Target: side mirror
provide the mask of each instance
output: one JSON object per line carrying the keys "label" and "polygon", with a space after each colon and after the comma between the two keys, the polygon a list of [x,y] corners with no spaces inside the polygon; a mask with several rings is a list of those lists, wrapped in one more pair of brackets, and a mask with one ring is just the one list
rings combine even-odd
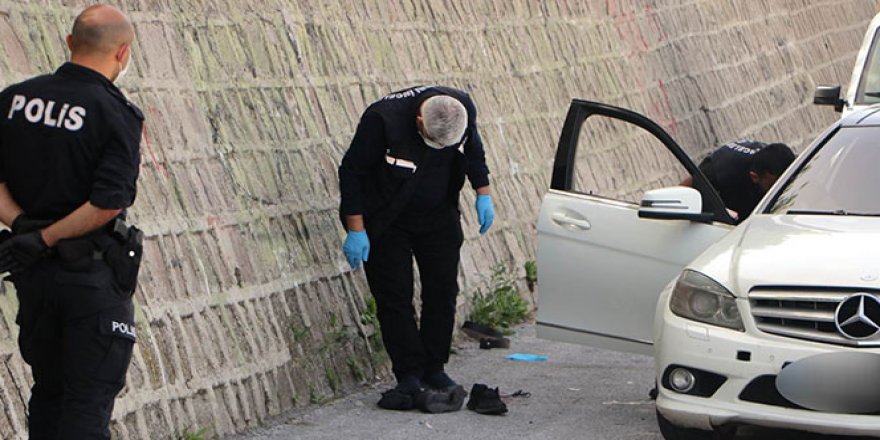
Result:
{"label": "side mirror", "polygon": [[817,105],[830,105],[834,106],[834,110],[838,112],[842,112],[843,108],[847,103],[844,99],[840,98],[841,90],[841,86],[838,85],[833,87],[823,86],[816,87],[813,103]]}
{"label": "side mirror", "polygon": [[676,186],[647,191],[642,198],[638,215],[641,218],[671,220],[686,220],[704,222],[711,222],[713,218],[712,213],[702,213],[702,197],[698,190],[690,187]]}

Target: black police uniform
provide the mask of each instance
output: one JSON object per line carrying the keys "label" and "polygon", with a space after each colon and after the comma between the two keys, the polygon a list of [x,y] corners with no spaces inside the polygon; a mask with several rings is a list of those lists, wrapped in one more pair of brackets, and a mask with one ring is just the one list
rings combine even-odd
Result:
{"label": "black police uniform", "polygon": [[[123,253],[140,260],[140,249],[128,248],[104,228],[85,237],[60,241],[54,253],[12,276],[20,304],[17,321],[20,327],[19,344],[24,359],[31,366],[34,378],[28,418],[30,439],[77,439],[110,438],[108,426],[115,398],[123,387],[135,340],[132,295],[136,271],[125,274],[108,256]],[[140,158],[139,146],[144,115],[101,73],[68,62],[55,72],[14,85],[0,92],[0,178],[29,219],[57,221],[87,202],[101,209],[125,209],[134,202]]]}
{"label": "black police uniform", "polygon": [[718,191],[725,205],[730,209],[738,213],[738,222],[745,220],[751,213],[760,201],[763,195],[757,185],[750,179],[749,174],[752,160],[755,154],[767,145],[762,142],[741,140],[726,144],[716,150],[702,161],[699,166],[710,182]]}
{"label": "black police uniform", "polygon": [[[341,215],[363,215],[371,247],[365,267],[368,282],[376,303],[383,340],[396,376],[430,374],[443,368],[448,359],[455,314],[459,254],[463,239],[458,206],[459,195],[466,175],[474,189],[486,186],[489,181],[483,146],[476,124],[476,108],[467,93],[453,88],[434,86],[420,86],[392,93],[369,106],[362,116],[352,142],[339,168],[341,195]],[[416,118],[419,107],[428,97],[446,94],[460,101],[468,112],[468,125],[460,144],[439,150],[428,147],[418,132]],[[418,263],[422,289],[421,325],[416,324],[413,303],[413,255]]]}

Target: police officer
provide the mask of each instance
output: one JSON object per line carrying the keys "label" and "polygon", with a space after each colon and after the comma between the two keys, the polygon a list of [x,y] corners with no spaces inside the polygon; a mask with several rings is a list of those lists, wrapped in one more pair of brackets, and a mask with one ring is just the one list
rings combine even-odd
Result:
{"label": "police officer", "polygon": [[[495,219],[483,146],[476,124],[476,107],[467,93],[450,87],[420,86],[390,94],[369,106],[362,116],[353,139],[339,169],[341,193],[341,214],[348,233],[343,246],[344,253],[353,269],[364,263],[369,286],[376,301],[382,337],[399,385],[385,393],[378,403],[381,408],[403,410],[412,408],[423,386],[449,392],[449,404],[432,407],[432,413],[459,410],[466,393],[443,371],[448,359],[455,316],[459,254],[463,239],[458,206],[459,193],[467,176],[477,194],[476,205],[481,234],[485,234]],[[422,290],[420,323],[416,323],[413,302],[413,256],[418,265]]]}
{"label": "police officer", "polygon": [[13,228],[0,247],[0,271],[10,271],[20,304],[17,321],[20,327],[19,344],[24,360],[31,366],[34,382],[28,407],[28,426],[31,439],[110,439],[108,427],[116,395],[123,388],[135,338],[131,296],[140,259],[140,235],[117,220],[134,201],[138,174],[143,115],[114,85],[130,65],[133,26],[122,12],[110,6],[100,5],[87,8],[76,18],[71,35],[66,38],[72,57],[55,72],[19,83],[0,92],[0,221]]}
{"label": "police officer", "polygon": [[[701,161],[699,167],[719,194],[728,209],[733,211],[738,222],[745,220],[751,213],[769,189],[796,157],[787,145],[780,143],[769,144],[748,140],[738,140],[721,146]],[[681,183],[690,187],[692,181],[689,177]]]}

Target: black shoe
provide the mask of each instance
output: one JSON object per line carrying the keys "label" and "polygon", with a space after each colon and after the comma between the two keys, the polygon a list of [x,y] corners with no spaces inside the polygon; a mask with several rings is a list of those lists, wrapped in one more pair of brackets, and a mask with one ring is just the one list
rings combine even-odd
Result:
{"label": "black shoe", "polygon": [[453,386],[445,389],[433,389],[425,390],[418,394],[415,399],[415,407],[427,413],[442,413],[458,411],[463,406],[464,400],[467,395],[462,386],[458,385]]}
{"label": "black shoe", "polygon": [[510,348],[510,339],[502,337],[500,338],[492,338],[486,337],[479,340],[481,349],[504,348]]}
{"label": "black shoe", "polygon": [[489,326],[471,321],[465,321],[461,328],[463,333],[478,341],[481,339],[486,338],[499,339],[505,337],[502,333]]}
{"label": "black shoe", "polygon": [[398,387],[389,390],[382,393],[382,396],[378,402],[377,405],[383,409],[404,411],[413,409],[415,406],[415,398],[421,391],[406,391]]}
{"label": "black shoe", "polygon": [[499,397],[498,388],[491,389],[487,386],[483,384],[475,384],[470,393],[470,398],[467,404],[467,408],[480,414],[493,415],[500,415],[505,413],[509,410]]}

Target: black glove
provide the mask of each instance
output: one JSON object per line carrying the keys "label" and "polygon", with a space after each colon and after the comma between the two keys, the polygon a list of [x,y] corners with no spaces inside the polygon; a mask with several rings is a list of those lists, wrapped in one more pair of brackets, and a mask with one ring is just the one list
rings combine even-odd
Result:
{"label": "black glove", "polygon": [[29,218],[26,214],[19,214],[14,220],[11,226],[12,233],[16,235],[22,234],[39,230],[49,226],[53,223],[51,220],[37,220]]}
{"label": "black glove", "polygon": [[15,273],[25,269],[31,266],[44,257],[49,251],[49,247],[43,240],[40,231],[35,231],[23,234],[16,235],[4,242],[0,247],[0,273],[5,272]]}

